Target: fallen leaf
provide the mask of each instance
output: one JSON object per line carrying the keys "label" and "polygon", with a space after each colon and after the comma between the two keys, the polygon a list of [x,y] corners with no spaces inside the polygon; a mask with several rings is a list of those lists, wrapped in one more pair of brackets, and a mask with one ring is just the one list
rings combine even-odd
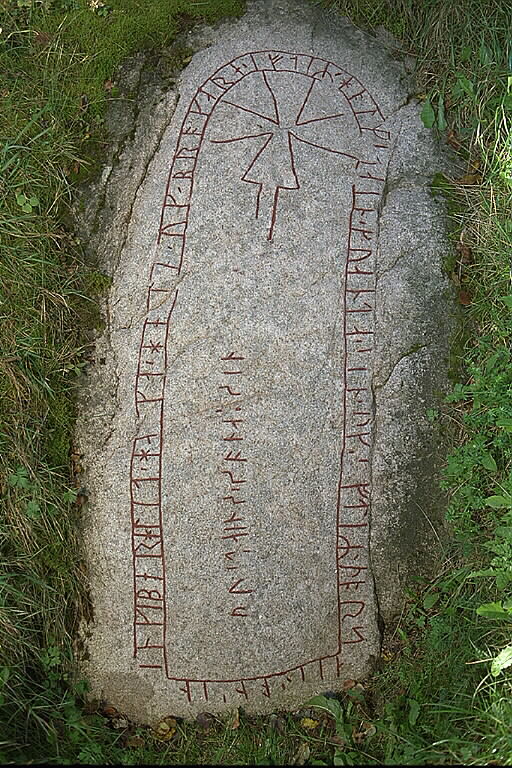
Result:
{"label": "fallen leaf", "polygon": [[83,706],[83,710],[85,714],[89,715],[96,714],[100,709],[100,702],[96,699],[92,699],[85,702]]}
{"label": "fallen leaf", "polygon": [[286,724],[284,718],[278,716],[274,714],[270,718],[270,727],[275,730],[279,733],[283,734],[286,729]]}
{"label": "fallen leaf", "polygon": [[112,727],[117,730],[121,730],[129,727],[129,722],[127,718],[123,716],[119,716],[117,717],[113,717],[111,720]]}
{"label": "fallen leaf", "polygon": [[166,717],[159,721],[155,728],[153,729],[153,733],[156,739],[166,742],[171,740],[175,734],[177,729],[177,722],[174,718],[170,717]]}
{"label": "fallen leaf", "polygon": [[145,740],[140,736],[132,735],[127,738],[125,743],[126,747],[131,748],[140,748],[145,746]]}
{"label": "fallen leaf", "polygon": [[481,182],[482,176],[478,173],[468,173],[463,176],[457,180],[457,183],[467,186],[472,186],[477,185]]}
{"label": "fallen leaf", "polygon": [[304,728],[310,730],[317,728],[320,724],[319,721],[309,718],[305,717],[300,720],[300,725]]}
{"label": "fallen leaf", "polygon": [[473,261],[471,248],[465,244],[461,243],[457,245],[457,250],[460,255],[460,261],[464,264],[469,264]]}
{"label": "fallen leaf", "polygon": [[199,727],[203,730],[208,730],[212,725],[214,721],[213,716],[208,713],[204,712],[205,713],[199,713],[196,718],[196,722]]}
{"label": "fallen leaf", "polygon": [[447,133],[446,138],[447,143],[451,145],[453,148],[458,149],[460,146],[460,142],[457,137],[453,129],[449,129]]}
{"label": "fallen leaf", "polygon": [[236,709],[229,723],[229,728],[232,730],[238,729],[240,725],[240,714],[239,709]]}
{"label": "fallen leaf", "polygon": [[301,743],[294,756],[292,760],[291,764],[300,766],[304,765],[310,756],[310,748],[306,741]]}
{"label": "fallen leaf", "polygon": [[104,83],[104,90],[108,92],[109,92],[113,89],[114,85],[114,83],[111,79],[107,79]]}
{"label": "fallen leaf", "polygon": [[103,707],[102,714],[105,716],[111,718],[116,716],[119,714],[117,709],[114,707],[108,706],[104,708]]}
{"label": "fallen leaf", "polygon": [[361,744],[364,740],[371,737],[375,735],[377,731],[376,727],[372,723],[366,722],[362,722],[361,726],[359,731],[354,730],[352,734],[354,740],[357,744]]}
{"label": "fallen leaf", "polygon": [[459,301],[461,305],[467,306],[471,304],[472,303],[470,295],[466,292],[466,291],[462,290],[459,293]]}
{"label": "fallen leaf", "polygon": [[352,688],[356,685],[356,681],[352,679],[347,679],[343,681],[342,686],[342,690],[346,691]]}
{"label": "fallen leaf", "polygon": [[35,33],[34,40],[38,45],[45,46],[50,42],[50,38],[48,34],[45,33],[40,31],[36,31]]}

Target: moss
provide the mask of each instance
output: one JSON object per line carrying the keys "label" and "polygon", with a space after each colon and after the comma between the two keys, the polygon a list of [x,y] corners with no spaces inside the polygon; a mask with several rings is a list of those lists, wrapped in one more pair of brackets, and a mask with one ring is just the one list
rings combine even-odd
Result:
{"label": "moss", "polygon": [[183,69],[190,61],[194,52],[190,47],[183,45],[177,45],[169,48],[161,54],[160,67],[163,75],[171,75],[175,72]]}
{"label": "moss", "polygon": [[54,397],[45,422],[46,450],[48,465],[52,467],[58,467],[66,465],[69,459],[71,444],[71,435],[76,415],[76,409],[73,397],[68,394]]}
{"label": "moss", "polygon": [[425,345],[424,343],[417,343],[412,345],[411,346],[407,352],[405,356],[409,356],[414,354],[426,346]]}
{"label": "moss", "polygon": [[99,271],[91,270],[85,277],[85,284],[88,295],[93,298],[99,298],[106,295],[112,283],[112,278],[109,276]]}

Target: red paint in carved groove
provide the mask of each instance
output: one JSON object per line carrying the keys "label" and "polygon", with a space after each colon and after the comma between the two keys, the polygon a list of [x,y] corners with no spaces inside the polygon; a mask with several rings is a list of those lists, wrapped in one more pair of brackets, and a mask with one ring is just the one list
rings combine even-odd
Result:
{"label": "red paint in carved groove", "polygon": [[[311,85],[296,118],[296,126],[318,121],[323,118],[300,120],[316,81],[328,78],[347,103],[362,135],[366,131],[385,142],[389,141],[390,133],[379,127],[385,120],[380,109],[368,92],[356,78],[329,61],[309,54],[288,53],[283,51],[255,51],[237,57],[221,67],[198,88],[183,121],[166,187],[159,228],[158,244],[162,237],[181,238],[179,245],[179,265],[157,261],[151,269],[151,283],[147,297],[148,315],[143,328],[135,388],[135,409],[138,417],[141,409],[153,417],[156,433],[134,439],[130,471],[132,528],[132,541],[134,605],[134,656],[145,648],[162,648],[163,664],[139,664],[144,668],[164,668],[168,679],[185,683],[183,691],[191,702],[191,682],[202,683],[205,700],[209,700],[207,684],[212,682],[241,684],[245,690],[244,681],[263,680],[263,695],[270,697],[271,693],[268,680],[285,676],[294,671],[300,671],[301,679],[305,681],[305,666],[319,664],[322,671],[322,661],[335,657],[339,676],[340,662],[339,655],[343,644],[349,642],[363,642],[362,626],[350,628],[357,636],[357,640],[344,639],[341,626],[344,620],[355,615],[349,613],[342,616],[342,606],[347,605],[347,601],[342,601],[338,578],[338,649],[335,653],[305,662],[278,673],[231,680],[196,680],[173,677],[169,673],[166,639],[166,582],[161,494],[163,425],[165,387],[167,367],[167,346],[171,317],[177,298],[177,290],[174,290],[173,304],[165,320],[154,316],[156,308],[152,306],[153,294],[162,294],[161,307],[172,292],[155,286],[153,269],[156,265],[172,269],[179,275],[182,268],[186,244],[186,237],[196,166],[209,120],[219,102],[230,103],[224,97],[227,92],[244,78],[252,74],[260,73],[274,100],[277,120],[269,121],[279,124],[278,104],[265,72],[288,72],[310,77]],[[354,561],[358,559],[360,550],[365,550],[365,545],[349,539],[340,533],[340,528],[357,527],[341,522],[341,509],[347,507],[341,500],[345,456],[354,450],[347,451],[346,440],[350,437],[357,437],[365,447],[370,445],[361,439],[370,433],[347,434],[346,425],[350,414],[349,397],[356,392],[355,403],[364,403],[363,393],[369,392],[369,387],[350,386],[349,373],[366,372],[366,367],[348,371],[349,337],[374,334],[373,330],[348,325],[348,315],[354,313],[373,313],[374,307],[366,301],[363,309],[347,309],[348,294],[358,289],[349,288],[349,275],[373,277],[373,270],[349,269],[351,263],[364,261],[374,255],[372,249],[359,247],[351,242],[354,234],[371,241],[372,229],[354,226],[353,213],[376,210],[356,204],[358,196],[379,196],[383,192],[372,189],[358,190],[352,186],[352,210],[349,217],[349,234],[345,268],[345,305],[343,335],[344,341],[344,376],[343,401],[344,421],[336,515],[337,549],[338,557],[344,557],[352,551]],[[137,573],[137,561],[141,556],[136,553],[135,533],[139,520],[134,516],[139,506],[155,507],[158,512],[158,533],[162,542],[161,554],[153,556],[160,571]],[[158,443],[160,450],[156,453],[148,453],[147,460],[152,457],[158,460],[158,503],[139,502],[134,497],[134,490],[141,479],[134,474],[135,460],[140,456],[136,449],[143,441],[152,439]],[[164,622],[159,622],[137,621],[137,581],[141,578],[162,581]],[[148,637],[145,646],[137,646],[137,626],[152,627],[163,627],[161,636],[163,643],[150,646]],[[143,365],[154,365],[153,361],[142,360],[143,350],[150,349],[150,354],[164,348],[164,360],[160,373],[144,370]],[[299,135],[289,133],[288,141],[293,173],[297,177],[292,139],[328,152],[346,154],[302,139]],[[147,397],[139,387],[143,379],[149,380],[149,373],[154,373],[156,382],[161,381],[160,395]],[[165,327],[164,343],[152,341],[146,344],[145,333],[149,326],[157,328]],[[186,217],[168,225],[164,224],[166,211],[181,207]],[[285,187],[276,187],[269,238],[274,232],[279,191]],[[371,127],[360,120],[363,115],[378,116],[382,123]],[[198,137],[197,147],[182,147],[183,136],[193,135]],[[230,66],[238,80],[228,81],[219,73]],[[362,98],[371,103],[371,109],[359,109],[352,103]],[[240,451],[236,454],[229,452],[223,460],[244,462]],[[293,68],[276,69],[275,67],[287,57],[295,64]],[[368,165],[380,164],[380,157],[376,163],[368,163],[349,155],[356,162],[356,171],[361,164]],[[177,160],[189,161],[190,165],[184,170],[177,167]],[[354,83],[362,88],[356,93],[345,93]],[[382,183],[382,177],[358,175],[363,178]],[[388,143],[374,143],[373,148],[388,150]],[[306,73],[299,66],[299,62],[310,59]],[[207,89],[208,85],[221,91],[216,98]],[[204,121],[202,125],[188,125],[193,114],[197,123]],[[364,611],[365,602],[357,601],[360,608],[357,617]],[[231,472],[226,470],[233,483],[246,480],[235,480]],[[174,227],[183,227],[180,233],[169,231]],[[367,464],[368,458],[358,458],[358,462]],[[313,63],[321,68],[312,74]],[[336,79],[344,76],[345,80],[335,83]],[[202,104],[202,97],[206,97],[207,105]],[[330,118],[342,117],[342,112]],[[357,353],[371,350],[356,349]],[[269,136],[267,132],[256,136]],[[223,359],[240,359],[229,356]],[[354,259],[356,253],[364,254]],[[233,536],[242,536],[247,534],[239,533]],[[249,58],[253,68],[246,62]],[[227,387],[230,394],[236,395]]]}

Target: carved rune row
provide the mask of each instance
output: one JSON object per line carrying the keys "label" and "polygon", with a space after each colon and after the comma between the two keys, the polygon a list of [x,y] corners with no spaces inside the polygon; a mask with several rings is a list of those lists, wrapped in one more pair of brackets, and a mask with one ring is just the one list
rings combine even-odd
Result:
{"label": "carved rune row", "polygon": [[[189,702],[196,696],[207,702],[211,696],[271,696],[273,690],[286,688],[293,680],[306,681],[310,675],[321,679],[342,675],[344,645],[365,642],[371,584],[368,553],[372,427],[371,360],[374,332],[375,260],[378,206],[383,191],[390,140],[379,106],[357,79],[331,62],[310,55],[275,51],[260,51],[245,54],[220,67],[196,92],[183,121],[169,175],[161,216],[157,257],[151,266],[146,318],[143,325],[135,387],[135,407],[139,432],[133,443],[130,472],[134,590],[134,656],[142,668],[160,669]],[[344,304],[343,327],[344,366],[343,407],[344,419],[336,520],[338,627],[338,651],[273,674],[230,680],[201,680],[174,676],[168,659],[165,555],[162,510],[162,450],[168,338],[178,297],[177,279],[182,271],[187,241],[187,231],[196,167],[210,118],[219,103],[230,104],[229,91],[246,77],[259,77],[272,98],[272,82],[281,71],[311,78],[306,98],[293,109],[284,141],[282,163],[290,169],[292,180],[300,184],[294,158],[294,142],[306,141],[300,134],[301,124],[317,122],[311,114],[305,119],[309,99],[319,81],[335,90],[343,107],[329,117],[332,121],[347,113],[369,145],[369,161],[316,142],[315,148],[344,155],[353,161],[354,181],[351,185],[351,205],[348,221],[340,220],[340,227],[348,227],[348,247],[345,256],[340,255],[340,268],[344,273]],[[227,469],[226,503],[233,508],[231,524],[237,527],[237,546],[242,542],[244,477],[238,470],[241,462],[232,461],[234,469]],[[266,187],[257,167],[277,133],[269,129],[258,152],[253,156],[240,179],[257,186],[256,214]],[[248,604],[242,600],[254,591],[233,569],[235,576],[226,589],[236,600],[231,616],[244,617]],[[238,439],[242,437],[237,412],[220,416],[233,427],[227,434],[228,456],[243,458]],[[271,239],[275,230],[280,189],[296,189],[294,182],[288,186],[270,186],[272,204],[267,236]],[[283,107],[276,101],[275,113],[261,116],[277,129],[284,126]],[[243,363],[243,354],[229,352],[222,362]],[[250,135],[226,136],[225,143],[251,139]],[[236,379],[236,368],[225,369],[228,379]],[[225,552],[226,562],[234,562],[233,548]],[[231,108],[243,111],[244,105],[232,99]],[[224,385],[234,391],[232,382]]]}

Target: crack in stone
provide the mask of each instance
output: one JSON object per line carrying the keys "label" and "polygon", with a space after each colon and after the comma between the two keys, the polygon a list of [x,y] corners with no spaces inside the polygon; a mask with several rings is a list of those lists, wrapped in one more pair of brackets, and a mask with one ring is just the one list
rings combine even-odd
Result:
{"label": "crack in stone", "polygon": [[383,278],[385,276],[395,268],[408,254],[406,253],[400,253],[393,262],[390,266],[383,270],[378,273],[379,278]]}
{"label": "crack in stone", "polygon": [[382,390],[387,384],[398,366],[404,360],[417,354],[421,351],[427,348],[433,347],[435,345],[432,343],[426,343],[419,346],[412,351],[407,352],[400,356],[398,360],[394,363],[390,372],[382,383],[374,384],[375,391]]}
{"label": "crack in stone", "polygon": [[[139,171],[139,177],[129,205],[121,223],[123,237],[115,253],[112,271],[112,285],[116,284],[122,257],[129,235],[129,227],[136,202],[140,190],[146,179],[149,166],[160,149],[163,137],[174,115],[179,100],[176,96],[173,110],[162,123],[153,142],[153,147]],[[114,309],[120,299],[112,303],[110,294],[106,297],[104,306],[106,326],[103,336],[103,340],[108,350],[108,357],[112,361],[108,371],[111,383],[114,379],[114,390],[112,396],[112,406],[108,414],[109,423],[107,429],[107,433],[102,439],[103,446],[107,446],[115,430],[115,422],[118,410],[118,396],[120,383],[119,362],[112,340],[112,332],[119,330],[126,330],[125,326],[114,327]],[[134,99],[135,109],[132,119],[133,123],[132,128],[119,143],[113,158],[111,167],[102,187],[101,196],[93,222],[97,223],[100,211],[112,189],[109,189],[113,173],[116,168],[123,170],[122,154],[135,142],[143,110],[138,105],[138,99]],[[139,95],[142,82],[142,75],[144,67],[142,66],[139,72],[136,88]],[[163,98],[168,98],[168,94],[162,94],[156,106],[160,105]],[[134,321],[142,319],[144,315],[139,318],[132,318],[128,328],[132,327]],[[126,168],[122,176],[127,174]]]}
{"label": "crack in stone", "polygon": [[[136,187],[133,193],[127,216],[124,221],[131,222],[133,212],[138,195],[147,177],[147,173],[149,166],[160,149],[163,137],[175,113],[179,99],[180,98],[176,95],[174,107],[171,113],[158,130],[156,139],[154,145],[142,167]],[[124,236],[118,250],[115,266],[113,272],[113,281],[118,271],[121,259],[121,255],[125,247],[129,234],[129,228],[127,225],[124,229]],[[135,120],[135,124],[134,128],[136,133],[137,124],[142,110],[139,109]],[[161,103],[163,98],[167,98],[167,93],[160,98],[158,106]],[[135,135],[131,141],[135,140]]]}
{"label": "crack in stone", "polygon": [[[376,443],[376,438],[378,431],[377,392],[379,388],[375,381],[375,368],[370,379],[371,402],[370,406],[372,425],[371,445],[369,453],[370,485],[372,493],[372,499],[368,512],[368,572],[371,576],[376,615],[376,622],[378,627],[380,648],[384,639],[384,626],[377,585],[376,569],[373,562],[371,541],[372,537],[373,497],[373,468]],[[379,281],[385,273],[380,272],[378,267],[380,251],[381,220],[388,204],[388,198],[394,187],[389,180],[389,169],[396,154],[403,128],[403,121],[400,120],[399,129],[389,153],[386,169],[384,187],[379,201],[376,220],[377,236],[377,243],[375,273],[375,296],[378,297]],[[411,98],[410,94],[406,94],[404,101],[385,119],[394,118],[408,105]],[[374,308],[374,324],[377,320],[377,309]],[[393,263],[393,268],[399,262],[400,258]]]}

